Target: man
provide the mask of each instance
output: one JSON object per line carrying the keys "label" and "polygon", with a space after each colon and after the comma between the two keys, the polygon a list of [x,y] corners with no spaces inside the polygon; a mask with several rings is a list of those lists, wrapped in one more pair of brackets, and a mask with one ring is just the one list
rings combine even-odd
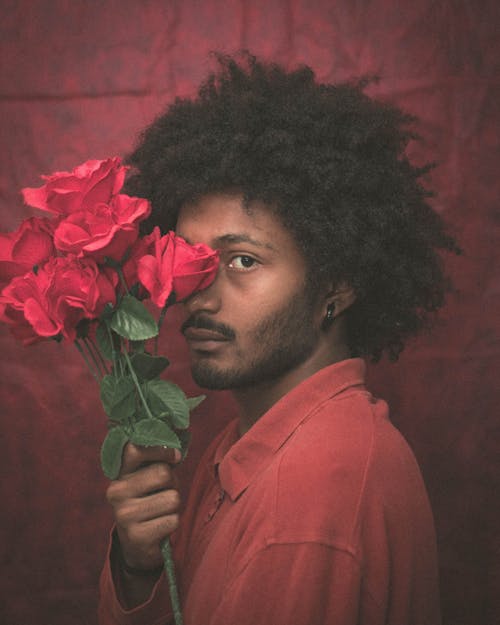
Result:
{"label": "man", "polygon": [[319,85],[308,67],[288,72],[245,55],[239,60],[220,56],[220,71],[207,79],[195,100],[178,100],[147,130],[130,161],[137,169],[129,190],[152,200],[154,222],[166,229],[173,227],[191,243],[203,242],[221,251],[221,267],[214,283],[185,302],[186,320],[181,328],[189,344],[193,378],[208,389],[231,389],[241,409],[238,418],[216,437],[200,463],[181,518],[174,469],[180,457],[170,449],[126,447],[121,477],[109,486],[108,498],[114,509],[116,528],[101,582],[100,622],[104,625],[172,622],[167,586],[161,571],[160,542],[169,535],[173,538],[185,625],[351,625],[432,625],[440,622],[433,522],[423,482],[411,450],[389,421],[386,403],[371,396],[364,386],[364,356],[377,360],[385,350],[395,360],[407,337],[421,330],[431,312],[442,306],[446,282],[439,257],[440,250],[458,251],[417,180],[424,170],[413,167],[404,155],[411,119],[395,108],[367,98],[361,85]]}

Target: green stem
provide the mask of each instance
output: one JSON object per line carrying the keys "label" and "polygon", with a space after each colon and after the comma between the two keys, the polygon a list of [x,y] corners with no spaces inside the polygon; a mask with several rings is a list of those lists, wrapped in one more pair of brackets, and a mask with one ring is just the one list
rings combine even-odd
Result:
{"label": "green stem", "polygon": [[103,377],[103,374],[99,361],[94,352],[88,338],[86,336],[83,340],[83,344],[94,364],[96,370],[99,376],[99,379]]}
{"label": "green stem", "polygon": [[120,339],[120,350],[118,353],[117,363],[119,370],[119,374],[122,378],[125,374],[124,366],[123,361],[121,357],[122,351],[122,342]]}
{"label": "green stem", "polygon": [[134,370],[126,349],[124,347],[123,353],[129,370],[132,378],[145,409],[149,418],[154,419],[154,418],[151,412],[144,396],[138,379]]}
{"label": "green stem", "polygon": [[158,345],[159,337],[162,325],[168,308],[176,302],[176,296],[175,292],[171,292],[165,304],[160,313],[158,324],[158,333],[155,338],[154,347],[154,355],[157,356],[158,352]]}
{"label": "green stem", "polygon": [[74,344],[77,349],[82,356],[90,372],[99,384],[100,383],[100,379],[98,375],[94,369],[91,363],[80,344],[78,340],[74,340]]}
{"label": "green stem", "polygon": [[115,348],[115,344],[113,336],[113,333],[110,328],[108,323],[106,323],[106,328],[111,346],[111,354],[113,366],[113,369],[114,375],[117,375],[117,361]]}
{"label": "green stem", "polygon": [[165,306],[161,311],[158,322],[158,332],[154,340],[154,355],[157,356],[158,354],[159,338],[161,327],[162,324],[167,310],[167,306]]}
{"label": "green stem", "polygon": [[167,576],[172,608],[176,625],[183,625],[183,619],[180,604],[175,574],[174,564],[171,546],[169,538],[167,538],[162,544],[161,548],[164,561],[164,566]]}
{"label": "green stem", "polygon": [[124,289],[127,294],[129,294],[129,290],[125,280],[123,272],[121,267],[119,266],[115,267],[115,268],[119,276],[119,278]]}
{"label": "green stem", "polygon": [[[168,537],[162,544],[162,554],[164,561],[164,565],[167,576],[172,607],[175,621],[175,625],[183,625],[183,620],[180,605],[175,574],[174,565],[171,547]],[[134,370],[126,349],[123,352],[129,370],[142,402],[149,417],[154,418],[144,397],[141,387]]]}
{"label": "green stem", "polygon": [[91,337],[87,337],[87,340],[93,351],[96,355],[100,363],[102,369],[106,375],[109,374],[109,371],[105,360],[98,346],[95,342]]}

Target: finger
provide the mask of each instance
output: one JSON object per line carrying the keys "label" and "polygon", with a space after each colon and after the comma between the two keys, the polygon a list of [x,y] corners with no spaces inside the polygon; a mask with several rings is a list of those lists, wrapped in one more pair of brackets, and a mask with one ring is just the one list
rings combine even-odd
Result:
{"label": "finger", "polygon": [[109,485],[107,492],[108,499],[112,504],[124,500],[135,498],[145,497],[156,491],[163,490],[169,488],[176,488],[178,484],[178,479],[171,467],[167,464],[163,462],[158,462],[141,468],[132,473],[127,473]]}
{"label": "finger", "polygon": [[129,538],[138,544],[142,542],[158,545],[178,527],[179,523],[179,516],[175,514],[166,515],[144,522],[133,525],[129,531]]}
{"label": "finger", "polygon": [[116,517],[117,523],[123,526],[150,521],[154,519],[178,513],[180,506],[180,496],[178,491],[173,489],[169,489],[154,494],[147,497],[130,500],[117,510]]}
{"label": "finger", "polygon": [[134,472],[142,465],[154,462],[164,462],[173,465],[179,463],[181,459],[181,452],[177,449],[158,446],[150,447],[141,447],[129,442],[125,447],[123,454],[122,463],[121,475],[125,475]]}
{"label": "finger", "polygon": [[125,560],[129,566],[146,569],[154,567],[162,563],[161,546],[161,542],[167,538],[171,533],[177,529],[179,522],[178,515],[173,514],[156,518],[148,522],[138,523],[124,527],[117,525],[117,531],[123,555]]}

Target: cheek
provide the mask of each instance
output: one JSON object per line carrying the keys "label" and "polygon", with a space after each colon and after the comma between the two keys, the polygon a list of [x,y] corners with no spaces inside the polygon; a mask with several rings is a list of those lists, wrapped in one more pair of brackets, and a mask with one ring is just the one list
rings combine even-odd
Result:
{"label": "cheek", "polygon": [[260,291],[260,303],[259,312],[261,316],[265,316],[279,310],[283,310],[288,304],[292,304],[298,298],[304,298],[305,282],[304,276],[300,273],[288,273],[274,276],[272,280],[269,280],[267,284],[262,283]]}
{"label": "cheek", "polygon": [[[280,282],[271,289],[264,289],[259,293],[254,292],[246,297],[240,297],[232,306],[228,306],[227,310],[238,334],[242,339],[245,335],[253,338],[254,332],[259,331],[271,321],[282,318],[287,316],[287,312],[297,306],[298,302],[302,301],[301,306],[309,307],[303,303],[304,293],[304,287],[302,283],[291,281],[288,285]],[[314,314],[312,310],[309,310],[310,314]]]}
{"label": "cheek", "polygon": [[252,285],[252,289],[255,295],[263,302],[269,302],[270,307],[273,307],[280,302],[287,301],[296,296],[303,293],[306,288],[306,280],[305,273],[302,267],[296,267],[294,262],[290,263],[278,269],[272,269],[268,271],[264,268],[259,272],[255,272],[255,279]]}
{"label": "cheek", "polygon": [[283,287],[282,283],[269,288],[268,285],[260,284],[254,288],[233,292],[222,298],[224,310],[222,314],[225,321],[235,329],[240,336],[245,333],[249,333],[265,319],[273,315],[287,307],[287,303],[291,301],[297,291]]}

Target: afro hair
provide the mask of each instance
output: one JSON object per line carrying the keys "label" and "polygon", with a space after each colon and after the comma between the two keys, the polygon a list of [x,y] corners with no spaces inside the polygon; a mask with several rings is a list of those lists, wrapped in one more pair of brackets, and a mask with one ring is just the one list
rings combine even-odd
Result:
{"label": "afro hair", "polygon": [[211,192],[241,192],[246,203],[258,200],[272,208],[295,237],[306,258],[310,278],[317,284],[348,283],[356,292],[356,301],[345,314],[348,342],[353,356],[368,356],[377,362],[384,351],[395,361],[408,337],[419,332],[427,323],[431,314],[441,307],[449,284],[443,270],[440,251],[460,252],[453,238],[447,234],[441,217],[428,203],[430,195],[419,180],[431,168],[412,166],[405,153],[408,142],[416,137],[411,128],[416,120],[393,105],[370,98],[365,92],[368,80],[338,84],[319,84],[309,66],[287,71],[278,65],[259,61],[247,52],[236,56],[217,55],[218,69],[202,84],[195,99],[177,99],[143,134],[128,161],[134,170],[127,183],[127,192],[150,199],[153,210],[147,226],[158,225],[164,230],[174,228],[180,206]]}

